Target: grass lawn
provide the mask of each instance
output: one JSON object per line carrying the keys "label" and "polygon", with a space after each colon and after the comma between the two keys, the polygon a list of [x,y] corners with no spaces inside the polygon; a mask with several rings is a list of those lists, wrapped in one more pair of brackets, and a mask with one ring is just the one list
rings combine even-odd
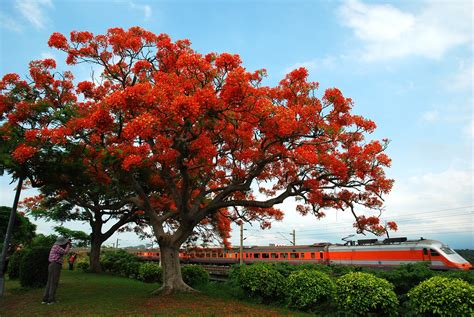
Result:
{"label": "grass lawn", "polygon": [[51,305],[41,305],[43,289],[22,289],[17,281],[6,281],[6,294],[0,298],[0,317],[19,316],[149,316],[310,316],[308,315],[279,308],[239,301],[225,285],[212,284],[202,289],[200,294],[181,294],[169,296],[158,296],[150,295],[152,291],[158,288],[159,284],[148,284],[138,281],[114,276],[98,274],[88,274],[76,271],[62,270],[57,296],[59,303]]}

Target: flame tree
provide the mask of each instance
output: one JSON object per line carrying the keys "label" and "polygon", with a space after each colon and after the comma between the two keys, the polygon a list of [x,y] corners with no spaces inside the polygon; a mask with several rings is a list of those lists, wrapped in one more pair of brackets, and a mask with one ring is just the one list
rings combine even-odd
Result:
{"label": "flame tree", "polygon": [[[275,87],[263,86],[264,70],[249,72],[244,68],[238,55],[211,53],[203,56],[191,49],[189,40],[172,41],[167,34],[157,35],[137,27],[127,30],[113,28],[100,36],[87,32],[71,32],[69,39],[58,33],[51,34],[49,45],[67,53],[67,64],[86,63],[100,65],[103,71],[98,80],[81,82],[68,90],[75,97],[68,104],[68,116],[52,130],[34,129],[13,152],[13,158],[22,161],[34,160],[46,142],[48,147],[63,149],[69,146],[82,147],[75,157],[80,157],[89,177],[105,188],[110,184],[119,185],[123,191],[130,194],[130,200],[148,219],[160,247],[164,272],[162,292],[191,290],[182,280],[178,255],[180,246],[189,238],[201,232],[207,239],[215,235],[227,245],[232,221],[260,221],[261,227],[269,227],[271,219],[283,219],[284,212],[275,207],[290,198],[298,200],[297,211],[303,215],[312,214],[319,218],[328,209],[348,210],[354,215],[357,231],[385,232],[377,216],[357,216],[358,208],[382,210],[383,202],[382,196],[390,191],[393,181],[386,177],[383,169],[391,164],[385,152],[388,141],[366,141],[365,136],[373,132],[376,126],[373,121],[351,113],[352,102],[336,88],[327,89],[320,99],[315,95],[319,84],[307,81],[308,72],[303,68],[292,71]],[[13,124],[11,117],[22,105],[21,101],[2,107],[2,113],[9,112],[5,125]],[[54,61],[44,60],[43,72],[51,78]],[[54,112],[57,107],[54,97],[48,105]],[[57,139],[44,137],[45,133],[57,135]],[[389,223],[389,228],[396,229],[395,223]],[[44,78],[34,78],[36,84]]]}
{"label": "flame tree", "polygon": [[[49,220],[65,222],[71,220],[88,221],[91,227],[91,244],[90,271],[100,272],[99,258],[101,246],[116,230],[134,230],[142,234],[143,218],[131,202],[133,193],[128,193],[112,182],[106,183],[98,182],[95,174],[89,172],[99,167],[84,160],[84,143],[68,142],[67,135],[68,131],[64,123],[72,118],[77,101],[72,73],[66,72],[60,74],[51,72],[55,67],[55,61],[51,60],[32,61],[29,66],[30,74],[29,80],[21,80],[17,74],[6,74],[0,82],[0,138],[2,142],[0,148],[0,169],[6,171],[15,179],[26,180],[26,186],[40,189],[41,195],[27,198],[21,203],[36,218],[41,217]],[[111,226],[104,231],[105,223]]]}

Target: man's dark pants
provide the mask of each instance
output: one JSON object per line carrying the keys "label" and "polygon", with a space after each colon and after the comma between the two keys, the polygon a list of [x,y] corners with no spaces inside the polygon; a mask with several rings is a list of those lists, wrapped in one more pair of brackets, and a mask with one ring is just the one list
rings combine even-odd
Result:
{"label": "man's dark pants", "polygon": [[62,266],[60,263],[52,262],[51,262],[48,267],[48,278],[46,287],[45,292],[43,298],[43,302],[53,302],[56,300],[55,297],[61,271]]}

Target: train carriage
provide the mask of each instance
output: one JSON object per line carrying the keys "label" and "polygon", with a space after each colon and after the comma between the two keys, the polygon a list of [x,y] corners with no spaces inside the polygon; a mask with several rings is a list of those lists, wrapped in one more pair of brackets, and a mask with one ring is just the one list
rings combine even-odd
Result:
{"label": "train carriage", "polygon": [[438,241],[425,239],[415,240],[406,240],[406,238],[398,238],[394,239],[387,239],[383,241],[374,241],[371,243],[361,240],[362,243],[339,246],[329,246],[329,263],[334,264],[364,266],[389,267],[412,263],[428,262],[431,268],[436,269],[461,269],[466,270],[472,268],[472,265],[453,250],[446,245]]}
{"label": "train carriage", "polygon": [[[443,269],[466,270],[471,269],[472,265],[453,250],[441,242],[427,239],[411,240],[404,238],[393,238],[381,241],[374,239],[370,239],[354,241],[349,241],[345,244],[316,243],[311,245],[291,246],[262,246],[244,247],[242,254],[243,262],[248,264],[258,262],[280,262],[294,264],[312,263],[383,267],[392,267],[410,263],[428,262],[430,267],[434,269]],[[240,248],[192,248],[180,253],[181,260],[186,263],[218,265],[226,265],[240,263]],[[135,254],[151,260],[159,260],[159,252],[145,251],[140,251]]]}

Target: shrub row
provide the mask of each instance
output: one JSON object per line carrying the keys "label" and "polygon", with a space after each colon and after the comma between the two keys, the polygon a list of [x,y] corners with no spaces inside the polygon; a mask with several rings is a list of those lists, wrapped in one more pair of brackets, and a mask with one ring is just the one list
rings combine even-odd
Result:
{"label": "shrub row", "polygon": [[[25,287],[42,287],[46,285],[48,273],[48,259],[50,247],[35,247],[31,249],[25,249],[15,252],[10,258],[7,270],[10,279],[15,279],[20,278],[21,285]],[[145,262],[140,258],[122,250],[112,252],[104,252],[101,256],[101,265],[103,270],[113,274],[136,279],[149,283],[162,283],[162,269],[157,263],[149,262]],[[201,267],[196,265],[184,265],[181,270],[184,282],[193,287],[204,284],[209,282],[209,273]],[[77,268],[86,272],[89,270],[89,263],[88,258],[81,258],[77,264]]]}
{"label": "shrub row", "polygon": [[39,246],[39,247],[24,249],[17,251],[10,257],[7,269],[7,273],[10,279],[20,279],[20,286],[37,288],[45,286],[47,281],[49,260],[48,260],[50,248],[48,247]]}
{"label": "shrub row", "polygon": [[[251,298],[259,298],[263,302],[286,302],[288,306],[307,311],[323,311],[328,312],[333,306],[340,312],[348,315],[365,316],[370,315],[389,316],[398,314],[400,301],[395,291],[396,287],[388,280],[367,272],[348,272],[338,277],[339,272],[346,269],[336,268],[336,272],[331,268],[320,266],[293,266],[260,263],[247,266],[236,267],[231,273],[231,281],[238,284]],[[436,276],[423,271],[417,275],[413,272],[421,269],[410,267],[393,271],[390,275],[386,272],[380,274],[385,274],[395,280],[405,275],[413,275],[410,280],[399,284],[399,289],[405,291],[414,280],[419,280],[418,284],[412,287],[407,294],[409,309],[419,315],[454,316],[474,316],[474,286],[459,278]],[[427,278],[424,282],[420,280],[423,276]]]}
{"label": "shrub row", "polygon": [[[101,256],[101,266],[104,271],[114,274],[143,281],[149,283],[162,283],[162,268],[157,263],[151,262],[145,262],[140,258],[132,254],[130,254],[122,250],[112,252],[104,252]],[[208,283],[209,279],[209,273],[201,267],[196,265],[184,265],[181,269],[183,279],[185,283],[193,287],[199,285]],[[87,270],[88,264],[79,262],[77,267]]]}
{"label": "shrub row", "polygon": [[120,251],[106,252],[101,253],[100,262],[103,271],[129,278],[138,278],[138,276],[140,265],[144,262],[141,258],[133,254],[127,252],[123,250],[118,250]]}

